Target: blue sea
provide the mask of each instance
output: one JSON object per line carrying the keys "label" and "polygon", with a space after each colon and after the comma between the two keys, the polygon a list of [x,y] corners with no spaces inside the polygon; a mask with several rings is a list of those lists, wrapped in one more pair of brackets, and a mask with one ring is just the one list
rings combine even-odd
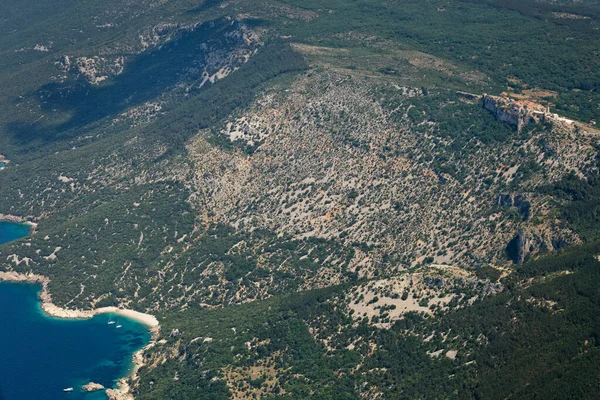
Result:
{"label": "blue sea", "polygon": [[[131,355],[148,343],[151,337],[147,327],[134,321],[113,315],[104,314],[85,320],[71,320],[51,318],[43,314],[38,297],[39,285],[15,283],[0,283],[0,400],[49,400],[78,399],[93,400],[106,398],[103,391],[88,393],[81,391],[81,386],[91,381],[102,384],[107,388],[113,387],[119,378],[128,374],[132,367]],[[19,228],[0,223],[0,236],[1,240],[14,239]],[[111,318],[123,326],[117,330],[116,324],[107,324]],[[74,387],[74,392],[62,392],[67,387]]]}
{"label": "blue sea", "polygon": [[5,221],[0,221],[0,244],[12,241],[28,235],[30,230],[30,226],[26,224],[9,222]]}

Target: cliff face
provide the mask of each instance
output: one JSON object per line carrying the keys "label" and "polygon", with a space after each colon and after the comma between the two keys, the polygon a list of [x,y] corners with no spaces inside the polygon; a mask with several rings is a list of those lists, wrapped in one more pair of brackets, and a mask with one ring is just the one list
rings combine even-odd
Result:
{"label": "cliff face", "polygon": [[534,113],[533,111],[521,106],[510,100],[502,97],[492,96],[485,94],[482,99],[483,107],[487,110],[493,113],[496,119],[514,126],[520,131],[524,127],[530,124],[535,124],[539,123],[543,114]]}
{"label": "cliff face", "polygon": [[508,243],[506,247],[506,256],[515,264],[522,264],[529,257],[540,253],[541,252],[558,250],[565,247],[579,243],[579,239],[565,231],[561,231],[555,228],[533,227],[528,227],[518,231],[518,232]]}
{"label": "cliff face", "polygon": [[496,203],[500,207],[510,208],[511,207],[515,207],[520,214],[522,215],[523,221],[527,221],[529,219],[531,210],[531,204],[524,195],[518,194],[513,195],[501,193],[497,197]]}

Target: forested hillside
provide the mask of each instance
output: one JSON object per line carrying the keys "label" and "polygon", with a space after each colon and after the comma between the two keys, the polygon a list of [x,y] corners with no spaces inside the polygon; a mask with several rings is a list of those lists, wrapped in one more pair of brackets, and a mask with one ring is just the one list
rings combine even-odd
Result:
{"label": "forested hillside", "polygon": [[0,270],[45,275],[55,305],[84,310],[113,305],[156,315],[161,324],[137,374],[129,378],[130,394],[139,399],[236,399],[595,398],[600,388],[600,130],[595,126],[600,117],[600,8],[596,1],[468,0],[461,1],[287,0],[105,0],[9,0],[0,6],[0,217],[37,223],[31,236],[0,246]]}

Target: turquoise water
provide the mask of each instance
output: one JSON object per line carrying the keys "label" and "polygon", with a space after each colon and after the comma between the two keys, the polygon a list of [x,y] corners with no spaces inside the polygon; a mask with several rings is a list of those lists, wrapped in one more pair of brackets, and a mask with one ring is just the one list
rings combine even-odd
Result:
{"label": "turquoise water", "polygon": [[[106,399],[103,391],[92,393],[82,393],[80,386],[91,381],[103,384],[106,388],[114,386],[119,377],[126,376],[131,367],[131,355],[149,342],[150,335],[146,327],[131,320],[120,318],[119,322],[123,328],[117,329],[116,324],[108,325],[109,315],[100,315],[88,320],[70,320],[50,318],[42,313],[37,295],[40,287],[32,284],[0,283],[0,399],[5,400]],[[74,392],[66,393],[62,389],[73,386]]]}
{"label": "turquoise water", "polygon": [[[88,400],[107,399],[103,391],[85,393],[80,390],[81,385],[92,381],[103,385],[108,388],[115,386],[116,381],[130,372],[132,354],[148,343],[150,336],[147,327],[131,320],[104,314],[85,320],[54,319],[43,314],[38,297],[39,285],[0,282],[0,400],[48,400],[81,399]],[[0,244],[28,235],[29,228],[22,224],[0,222]],[[110,317],[123,326],[117,330],[116,324],[108,325]],[[74,392],[64,393],[63,388],[74,387]]]}
{"label": "turquoise water", "polygon": [[4,167],[6,164],[2,162],[0,162],[0,168]]}
{"label": "turquoise water", "polygon": [[28,235],[30,230],[30,226],[20,223],[16,223],[4,221],[0,221],[0,244],[15,240]]}

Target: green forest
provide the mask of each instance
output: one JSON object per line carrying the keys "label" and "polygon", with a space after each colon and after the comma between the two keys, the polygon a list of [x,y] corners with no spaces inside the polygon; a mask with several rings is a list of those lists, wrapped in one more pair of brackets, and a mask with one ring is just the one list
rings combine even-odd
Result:
{"label": "green forest", "polygon": [[[0,246],[0,270],[46,275],[55,305],[78,308],[117,306],[157,315],[161,327],[142,356],[144,363],[128,383],[138,400],[265,399],[596,399],[600,388],[600,147],[593,120],[600,120],[600,5],[597,1],[475,0],[328,0],[209,0],[53,1],[25,0],[0,3],[0,177],[0,213],[38,224],[31,236]],[[508,124],[482,106],[482,94],[530,97],[532,92],[559,117],[577,120],[568,126],[542,119],[524,127]],[[370,300],[362,289],[410,276],[410,283],[396,292],[376,287]],[[452,264],[462,262],[453,281],[426,273]],[[413,309],[391,317],[406,300],[414,300]],[[424,296],[417,297],[415,276],[424,281]],[[380,307],[379,296],[396,301]]]}

